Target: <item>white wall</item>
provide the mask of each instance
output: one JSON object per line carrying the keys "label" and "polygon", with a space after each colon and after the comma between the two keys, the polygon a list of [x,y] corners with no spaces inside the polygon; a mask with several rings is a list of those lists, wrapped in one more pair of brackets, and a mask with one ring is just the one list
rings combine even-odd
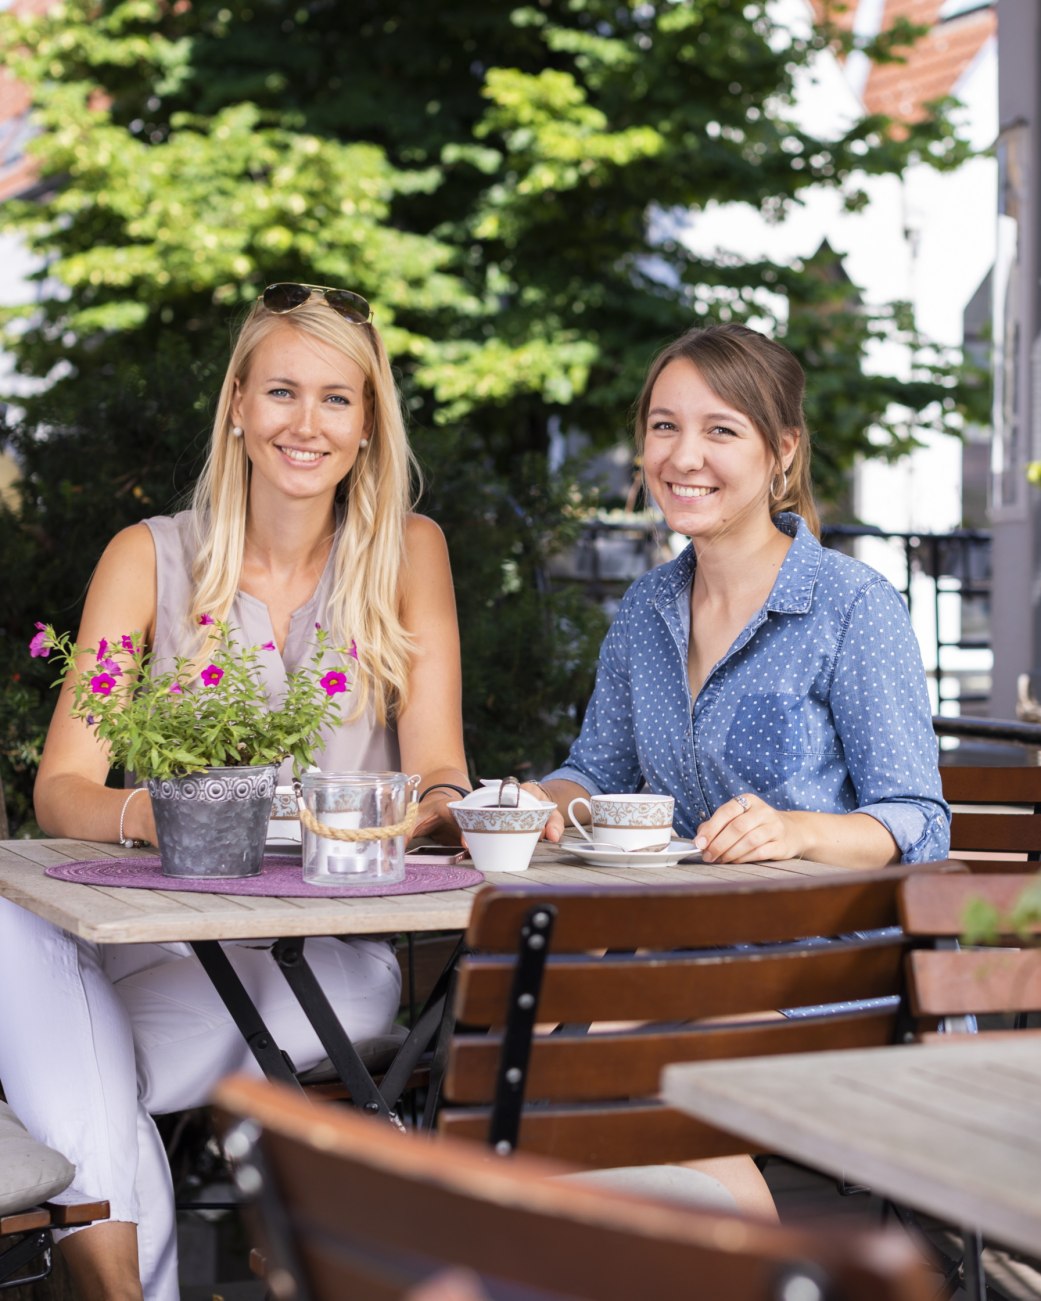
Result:
{"label": "white wall", "polygon": [[[769,223],[747,205],[715,205],[691,218],[685,235],[691,247],[702,254],[724,251],[785,261],[811,256],[826,238],[868,305],[900,300],[912,302],[920,331],[938,344],[961,345],[963,310],[991,266],[994,256],[997,171],[993,158],[981,156],[953,173],[938,173],[926,167],[913,168],[903,179],[866,177],[861,182],[871,201],[860,213],[844,212],[838,194],[820,189],[808,191],[780,223]],[[955,438],[919,431],[925,445],[893,466],[866,459],[857,470],[854,483],[854,509],[861,520],[892,532],[945,532],[961,524],[961,442]],[[798,83],[798,117],[817,131],[821,122],[834,122],[836,133],[863,111],[858,97],[864,71],[855,60],[848,69],[828,53]],[[989,41],[953,92],[966,105],[958,117],[974,149],[989,149],[997,134],[997,42]],[[913,604],[916,629],[927,656],[935,639],[930,589],[923,588]],[[903,584],[903,564],[885,544],[863,543],[861,557]],[[905,348],[879,346],[869,358],[869,367],[907,374],[909,359]],[[793,31],[808,23],[810,10],[805,0],[776,0],[775,16]],[[985,669],[988,661],[978,655],[963,657],[958,667]],[[954,624],[943,628],[945,637],[956,636],[957,606],[946,603]],[[827,427],[812,431],[818,443],[828,439]]]}

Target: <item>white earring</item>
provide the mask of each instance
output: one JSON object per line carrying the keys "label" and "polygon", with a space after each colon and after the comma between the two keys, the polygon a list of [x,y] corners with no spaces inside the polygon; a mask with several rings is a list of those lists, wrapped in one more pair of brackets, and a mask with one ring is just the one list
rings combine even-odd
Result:
{"label": "white earring", "polygon": [[243,436],[243,430],[241,426],[236,425],[231,428],[231,434],[233,437],[240,438]]}
{"label": "white earring", "polygon": [[367,447],[369,442],[368,438],[362,438],[359,443],[359,447],[363,448]]}

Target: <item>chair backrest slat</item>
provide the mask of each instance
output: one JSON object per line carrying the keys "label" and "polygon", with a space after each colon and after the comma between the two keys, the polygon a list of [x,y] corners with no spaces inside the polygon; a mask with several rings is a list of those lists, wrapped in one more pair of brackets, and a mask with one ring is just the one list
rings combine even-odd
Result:
{"label": "chair backrest slat", "polygon": [[965,850],[1001,853],[1036,853],[1041,847],[1041,815],[1008,811],[991,813],[954,811],[952,815],[951,832],[952,853]]}
{"label": "chair backrest slat", "polygon": [[[967,858],[966,863],[974,873],[1031,870],[1029,863],[1041,860],[1041,766],[965,766],[943,765],[940,770],[944,796],[952,806],[951,853],[1013,855],[1012,859],[998,860]],[[1013,866],[1017,860],[1025,864],[1021,870]]]}
{"label": "chair backrest slat", "polygon": [[[538,1016],[556,1022],[585,1022],[604,1019],[685,1020],[743,1014],[816,1002],[883,997],[899,994],[903,939],[897,935],[833,948],[823,946],[774,955],[760,951],[710,957],[675,952],[667,956],[618,955],[554,962],[542,988]],[[487,1026],[502,1025],[507,1014],[513,965],[506,959],[477,957],[463,962],[460,974],[456,1019],[467,1024]]]}
{"label": "chair backrest slat", "polygon": [[[826,1019],[776,1019],[748,1024],[706,1026],[695,1033],[690,1029],[644,1033],[556,1034],[540,1037],[532,1046],[528,1078],[528,1097],[541,1100],[558,1101],[578,1097],[598,1102],[618,1098],[622,1090],[651,1098],[656,1094],[665,1064],[801,1052],[873,1047],[893,1042],[897,1020],[895,1010],[850,1013]],[[455,1103],[487,1103],[494,1095],[496,1076],[503,1041],[501,1035],[471,1036],[456,1039],[447,1090]]]}
{"label": "chair backrest slat", "polygon": [[[788,880],[670,886],[657,883],[650,889],[641,886],[565,887],[545,891],[556,909],[553,939],[554,953],[582,952],[594,948],[711,948],[740,943],[769,943],[816,935],[833,935],[891,925],[898,882],[906,875],[926,870],[925,865],[900,865],[877,872],[848,872],[822,878],[794,876]],[[515,952],[519,928],[533,901],[531,887],[522,884],[478,891],[468,932],[469,946],[485,952]],[[940,864],[929,864],[928,871],[940,871]]]}
{"label": "chair backrest slat", "polygon": [[990,949],[951,951],[916,951],[909,955],[911,1007],[915,1015],[942,1017],[972,1014],[1018,1013],[1041,1010],[1041,950]]}
{"label": "chair backrest slat", "polygon": [[[524,1111],[516,1149],[525,1155],[558,1161],[581,1167],[622,1167],[672,1163],[678,1154],[694,1153],[699,1160],[758,1152],[756,1145],[750,1141],[652,1101],[636,1101],[623,1104],[539,1107]],[[487,1144],[488,1112],[475,1109],[447,1112],[438,1126],[441,1134]]]}
{"label": "chair backrest slat", "polygon": [[940,768],[944,796],[949,802],[966,804],[977,803],[1000,805],[1004,804],[1041,805],[1041,765],[1025,765],[1005,766],[948,764]]}
{"label": "chair backrest slat", "polygon": [[[993,906],[1001,917],[1009,917],[1016,903],[1030,884],[1030,878],[1020,873],[990,874],[984,880],[974,875],[947,874],[935,877],[921,876],[908,878],[900,891],[899,906],[900,925],[909,935],[923,937],[943,937],[957,939],[966,931],[967,911],[972,903],[977,901]],[[1041,924],[1035,928],[1041,934]]]}

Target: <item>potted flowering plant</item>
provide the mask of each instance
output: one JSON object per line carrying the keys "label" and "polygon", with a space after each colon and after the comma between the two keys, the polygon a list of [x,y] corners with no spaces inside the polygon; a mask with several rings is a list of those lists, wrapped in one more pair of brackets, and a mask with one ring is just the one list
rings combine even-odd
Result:
{"label": "potted flowering plant", "polygon": [[273,642],[247,647],[236,641],[228,623],[204,615],[200,620],[209,633],[199,658],[177,657],[169,668],[160,668],[138,633],[124,633],[114,640],[102,639],[97,647],[82,647],[40,622],[29,646],[32,656],[55,656],[59,682],[72,682],[72,714],[84,720],[108,747],[110,763],[146,780],[153,803],[164,873],[182,876],[251,875],[259,871],[280,762],[291,757],[298,773],[312,763],[322,729],[339,718],[339,697],[351,688],[347,666],[357,652],[330,646],[329,634],[318,626],[311,661],[289,674],[281,703],[270,702],[262,674],[262,656],[277,653]]}

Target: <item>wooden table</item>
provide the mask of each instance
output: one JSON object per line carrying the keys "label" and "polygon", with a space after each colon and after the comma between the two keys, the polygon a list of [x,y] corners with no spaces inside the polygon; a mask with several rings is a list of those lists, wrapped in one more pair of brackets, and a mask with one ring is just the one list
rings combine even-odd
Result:
{"label": "wooden table", "polygon": [[[339,934],[357,935],[466,929],[477,885],[454,891],[380,897],[284,898],[84,885],[46,877],[45,868],[65,862],[140,856],[141,851],[128,851],[114,845],[72,840],[0,840],[0,894],[82,938],[104,943],[223,940]],[[826,865],[800,861],[771,864],[721,865],[683,864],[667,869],[589,867],[547,845],[540,846],[528,872],[488,875],[494,883],[571,884],[613,881],[645,884],[657,880],[675,883],[827,875],[837,870]]]}
{"label": "wooden table", "polygon": [[[47,866],[88,859],[111,860],[140,854],[113,845],[71,840],[0,841],[0,895],[85,940],[109,944],[184,941],[190,943],[267,1076],[295,1085],[299,1083],[223,951],[219,941],[280,937],[273,954],[315,1029],[333,1065],[355,1101],[387,1116],[393,1114],[328,1004],[294,939],[324,935],[376,935],[415,932],[465,931],[477,886],[449,891],[377,897],[273,897],[88,885],[46,877]],[[528,872],[490,875],[489,881],[543,884],[662,882],[775,879],[780,875],[819,876],[835,871],[826,865],[802,862],[725,866],[692,863],[664,869],[589,867],[547,845],[539,847]],[[429,1012],[403,1049],[402,1063],[420,1046],[431,1016]]]}
{"label": "wooden table", "polygon": [[783,1154],[837,1176],[847,1176],[881,1194],[1035,1256],[1041,1251],[1041,1033],[1017,1032],[927,1044],[668,1066],[663,1075],[663,1097],[674,1107],[762,1145],[762,1150]]}

